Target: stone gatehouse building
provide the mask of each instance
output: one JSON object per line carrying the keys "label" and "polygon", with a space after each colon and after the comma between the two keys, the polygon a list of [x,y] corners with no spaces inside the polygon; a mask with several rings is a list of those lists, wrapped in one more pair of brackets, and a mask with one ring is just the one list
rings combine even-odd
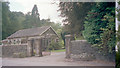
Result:
{"label": "stone gatehouse building", "polygon": [[8,37],[6,37],[8,38],[2,41],[3,45],[15,45],[28,44],[27,42],[29,39],[33,39],[33,42],[35,38],[41,38],[42,37],[45,41],[47,38],[47,44],[48,44],[52,41],[50,40],[54,40],[56,43],[59,39],[59,38],[57,34],[54,29],[50,26],[44,26],[40,27],[32,28],[27,29],[19,30],[14,33]]}
{"label": "stone gatehouse building", "polygon": [[[43,51],[47,49],[48,46],[52,41],[57,42],[59,41],[59,37],[55,31],[51,26],[43,26],[41,27],[31,28],[27,29],[19,30],[14,33],[8,37],[6,38],[8,39],[3,40],[2,43],[3,46],[8,46],[15,45],[15,46],[19,45],[17,46],[22,45],[28,45],[27,48],[28,53],[29,52],[33,52],[33,50],[37,50],[36,51],[39,52],[38,50],[41,50],[37,48],[39,48],[39,45],[41,49],[41,45],[42,47],[42,49]],[[38,41],[37,40],[37,39],[42,39]],[[30,39],[30,43],[29,41]]]}

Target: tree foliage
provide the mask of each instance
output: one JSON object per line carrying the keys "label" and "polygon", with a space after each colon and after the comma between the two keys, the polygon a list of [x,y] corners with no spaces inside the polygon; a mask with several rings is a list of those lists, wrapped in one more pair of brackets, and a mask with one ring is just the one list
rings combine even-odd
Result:
{"label": "tree foliage", "polygon": [[23,17],[25,17],[23,13],[21,12],[11,12],[9,9],[9,2],[2,2],[2,39],[4,39],[9,36],[16,31],[23,28],[22,22],[26,19]]}
{"label": "tree foliage", "polygon": [[9,16],[10,12],[8,4],[10,3],[6,2],[2,2],[2,37],[3,39],[7,36],[11,34],[11,31],[9,25],[10,27],[10,20]]}
{"label": "tree foliage", "polygon": [[[118,26],[117,37],[117,44],[118,42],[117,47],[118,51],[116,53],[116,68],[120,68],[120,26],[118,22]],[[120,7],[118,7],[117,12],[118,12],[117,17],[118,21],[120,21]],[[120,5],[120,1],[119,0],[118,5]]]}
{"label": "tree foliage", "polygon": [[56,42],[52,41],[48,48],[50,50],[57,50],[62,49],[62,44],[60,42]]}
{"label": "tree foliage", "polygon": [[67,29],[65,30],[71,33],[72,34],[76,34],[78,38],[78,36],[81,36],[81,33],[83,32],[81,32],[84,28],[83,23],[84,25],[84,19],[86,18],[84,18],[89,10],[90,10],[92,6],[94,6],[95,3],[92,3],[88,2],[90,3],[84,2],[86,3],[82,2],[60,2],[59,5],[59,10],[57,10],[61,12],[60,16],[66,18],[62,21],[65,22],[66,22],[68,23],[64,25]]}
{"label": "tree foliage", "polygon": [[[116,68],[120,68],[120,25],[119,25],[117,33],[117,39],[118,45],[117,43],[118,51],[116,53]],[[119,16],[119,18],[120,18],[120,17]]]}
{"label": "tree foliage", "polygon": [[38,12],[37,4],[36,6],[35,4],[31,12],[28,12],[25,16],[26,19],[23,24],[25,28],[27,28],[38,27],[40,24],[41,26],[40,21],[39,15],[40,15]]}
{"label": "tree foliage", "polygon": [[90,10],[85,18],[85,23],[84,21],[85,25],[84,23],[85,30],[84,28],[83,34],[84,38],[90,43],[99,48],[100,51],[104,51],[105,54],[109,53],[113,53],[115,50],[116,40],[115,36],[116,38],[115,25],[115,5],[114,1],[112,4],[112,2],[108,3],[100,2],[102,3],[96,3],[96,4],[91,10],[91,12]]}
{"label": "tree foliage", "polygon": [[[2,40],[2,2],[0,0],[0,42]],[[0,44],[1,44],[2,43],[0,43]]]}

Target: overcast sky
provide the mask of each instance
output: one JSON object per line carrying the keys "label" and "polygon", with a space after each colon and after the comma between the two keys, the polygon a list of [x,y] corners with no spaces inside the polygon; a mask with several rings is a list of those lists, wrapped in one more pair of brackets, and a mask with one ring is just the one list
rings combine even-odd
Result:
{"label": "overcast sky", "polygon": [[52,4],[53,2],[60,3],[56,0],[7,0],[10,2],[9,7],[10,5],[10,10],[13,11],[20,11],[26,14],[27,12],[31,12],[34,5],[35,3],[37,5],[40,16],[40,19],[45,19],[49,18],[52,20],[50,21],[58,22],[62,22],[62,21],[61,17],[57,16],[59,15],[59,11],[58,13],[57,11],[59,8],[57,4]]}

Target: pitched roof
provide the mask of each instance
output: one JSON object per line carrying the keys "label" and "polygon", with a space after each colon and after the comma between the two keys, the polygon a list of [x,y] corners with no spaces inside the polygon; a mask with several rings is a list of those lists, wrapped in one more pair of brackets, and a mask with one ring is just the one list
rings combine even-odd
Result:
{"label": "pitched roof", "polygon": [[34,36],[43,34],[46,30],[50,28],[52,26],[44,26],[40,27],[32,28],[20,30],[15,32],[15,33],[8,37],[9,38],[22,37],[30,36]]}

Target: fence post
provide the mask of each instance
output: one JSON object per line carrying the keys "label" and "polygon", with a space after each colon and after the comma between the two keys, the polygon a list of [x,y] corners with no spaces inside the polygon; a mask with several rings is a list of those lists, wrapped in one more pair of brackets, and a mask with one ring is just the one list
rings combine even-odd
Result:
{"label": "fence post", "polygon": [[65,35],[65,42],[66,54],[66,58],[70,58],[70,47],[71,45],[72,35]]}

